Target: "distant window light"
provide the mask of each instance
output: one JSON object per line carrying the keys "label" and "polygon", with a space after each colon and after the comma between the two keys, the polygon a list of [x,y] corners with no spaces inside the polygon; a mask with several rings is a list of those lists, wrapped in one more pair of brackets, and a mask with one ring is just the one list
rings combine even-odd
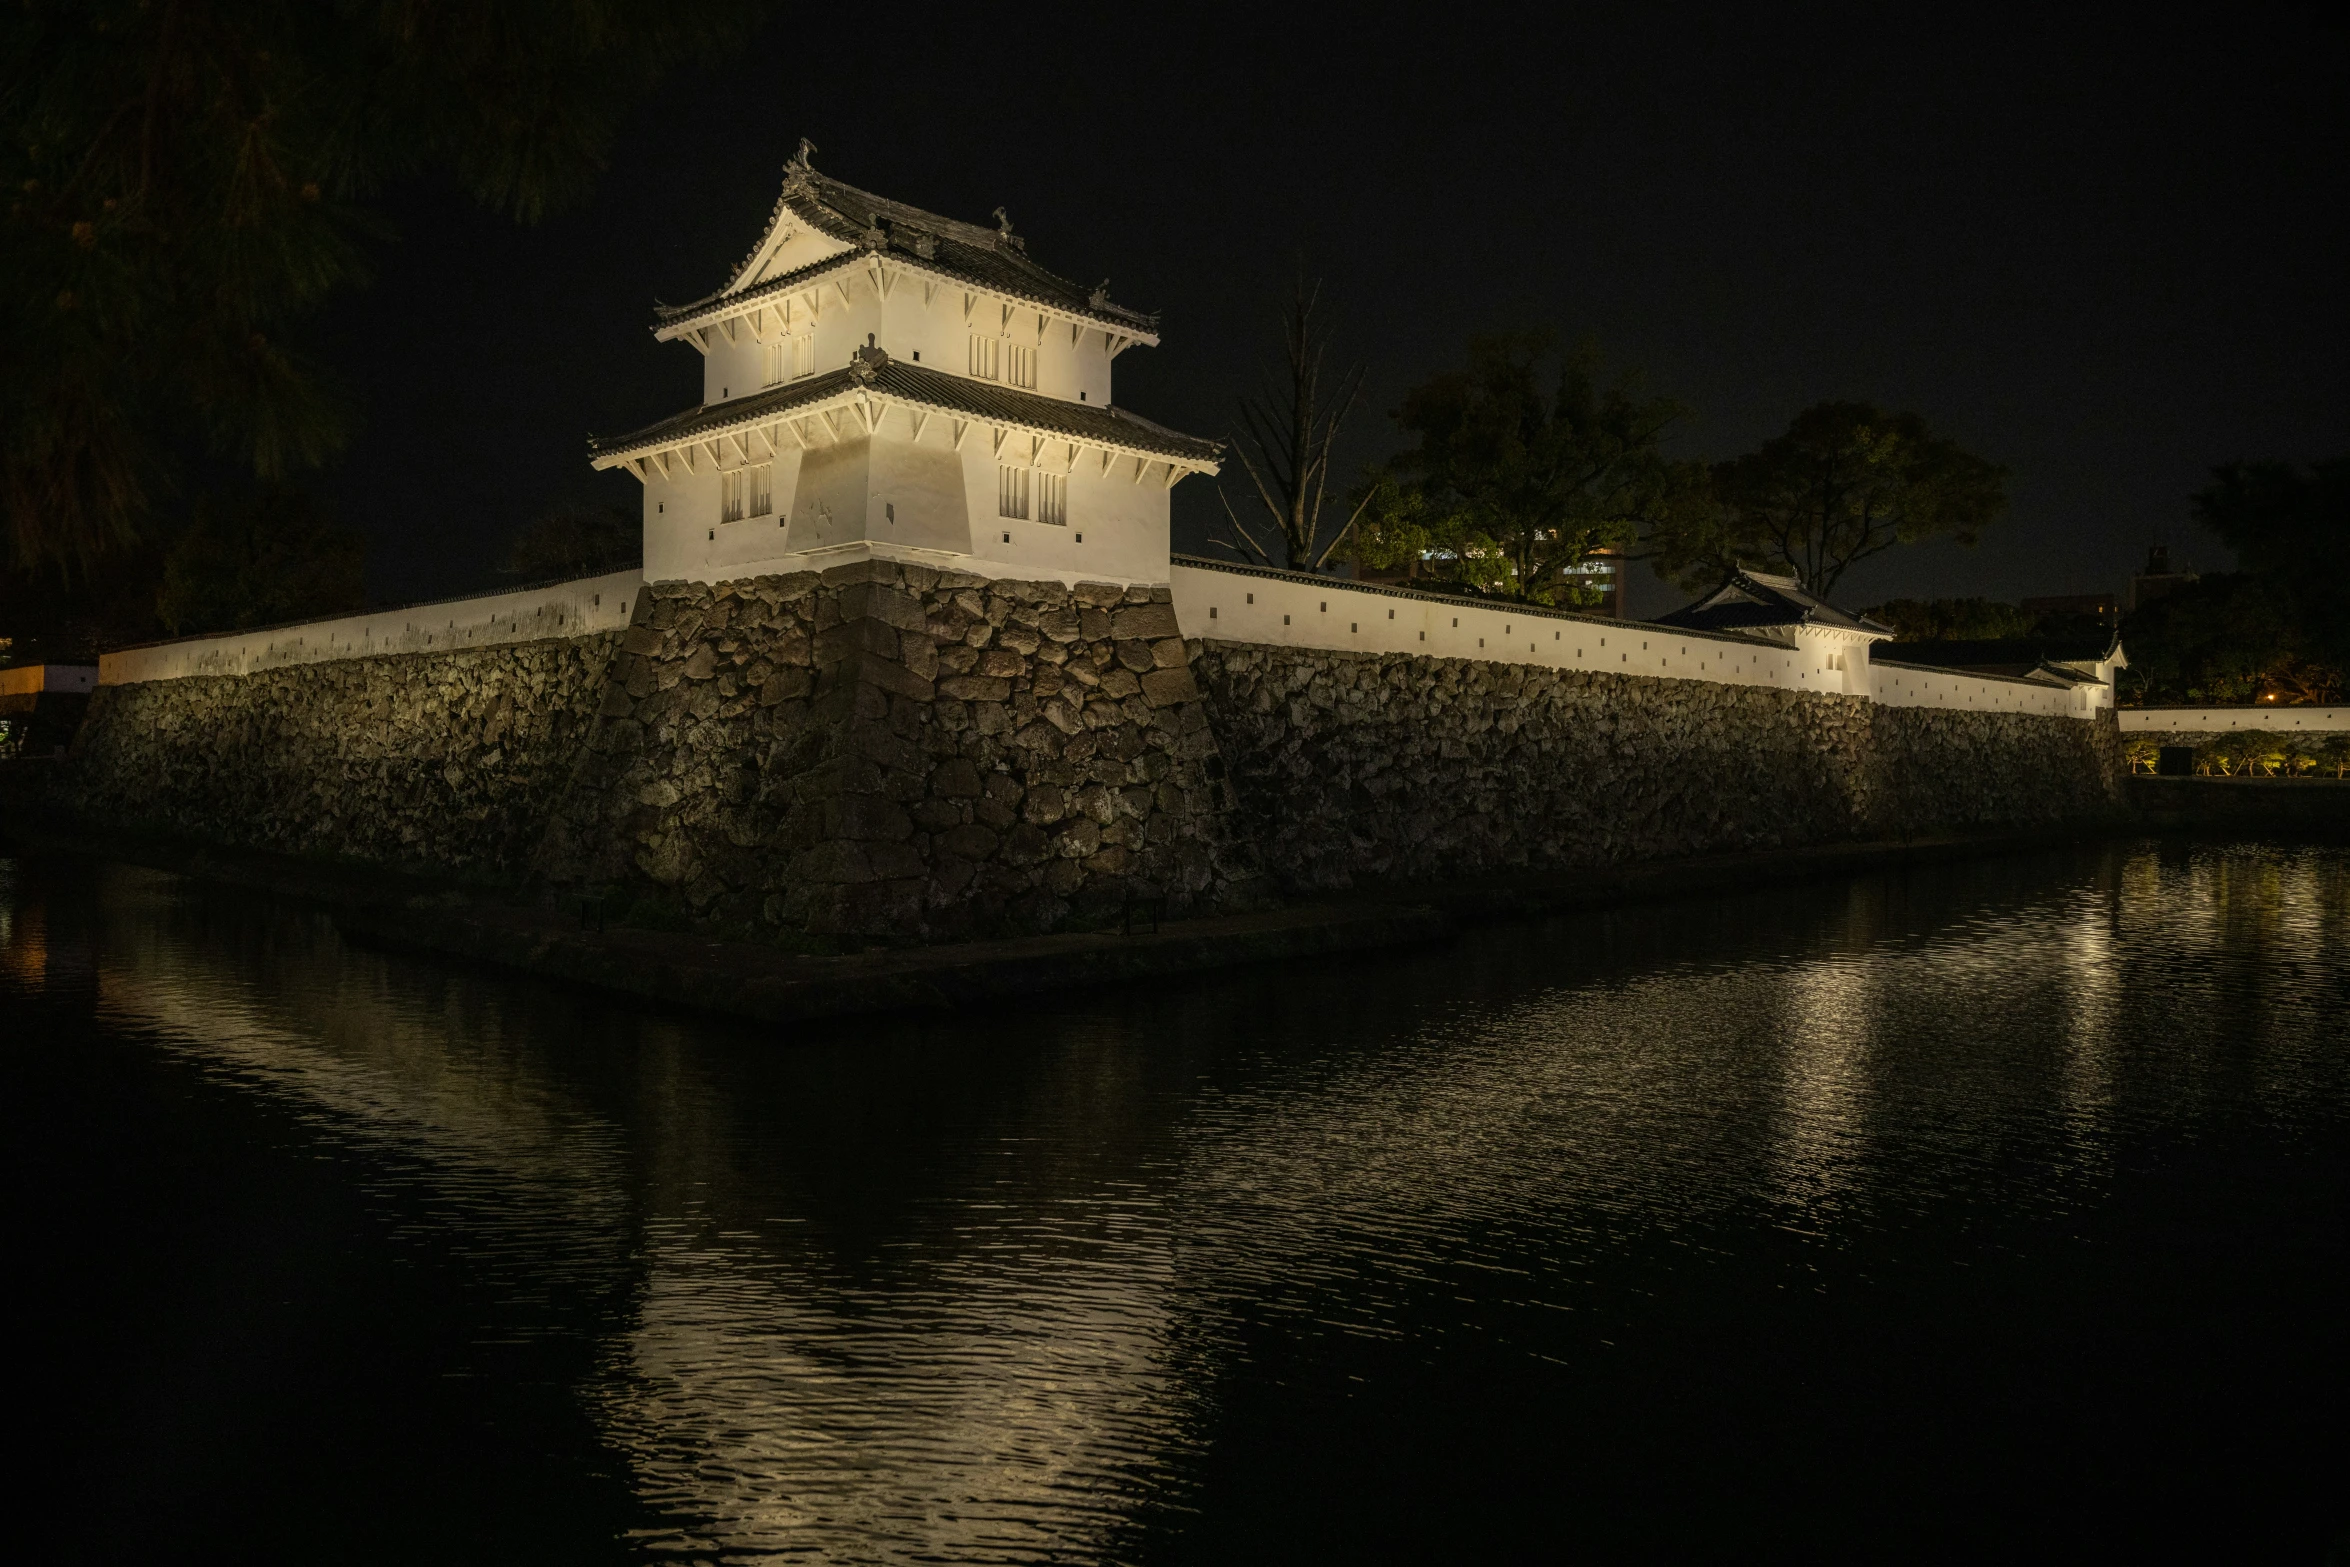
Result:
{"label": "distant window light", "polygon": [[1031,473],[1029,469],[999,464],[999,516],[1027,521],[1031,514]]}
{"label": "distant window light", "polygon": [[1004,344],[1005,354],[1003,378],[1007,384],[1028,389],[1036,387],[1037,356],[1035,347],[1008,342]]}
{"label": "distant window light", "polygon": [[999,339],[973,334],[970,341],[969,374],[976,379],[999,380]]}
{"label": "distant window light", "polygon": [[1036,475],[1037,485],[1037,522],[1055,526],[1066,526],[1068,521],[1067,506],[1067,476],[1041,472]]}

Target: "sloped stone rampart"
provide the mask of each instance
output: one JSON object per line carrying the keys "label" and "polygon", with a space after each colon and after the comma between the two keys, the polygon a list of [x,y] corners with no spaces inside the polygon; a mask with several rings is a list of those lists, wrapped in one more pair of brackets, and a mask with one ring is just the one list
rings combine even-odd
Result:
{"label": "sloped stone rampart", "polygon": [[287,854],[329,856],[490,881],[510,881],[526,872],[593,725],[617,633],[456,652],[349,659],[237,675],[207,676],[99,687],[74,748],[70,798],[77,813],[93,825]]}
{"label": "sloped stone rampart", "polygon": [[1184,641],[1165,590],[1019,582],[863,562],[827,573],[646,588],[624,633],[101,688],[61,791],[86,822],[244,848],[336,857],[555,891],[597,889],[709,932],[941,940],[1109,920],[1131,896],[1165,897],[1169,914],[1248,907],[1274,886],[1294,892],[1515,870],[1568,870],[1698,854],[2090,819],[2118,809],[2123,761],[2113,721],[1878,706],[1858,698],[1461,660]]}
{"label": "sloped stone rampart", "polygon": [[1862,698],[1395,654],[1354,654],[1209,641],[1195,660],[1237,794],[1240,820],[1278,880],[1293,890],[1344,888],[1364,879],[1423,880],[1523,869],[1570,869],[1697,854],[2094,818],[2120,807],[2120,753],[2110,714],[2099,720],[1879,706]]}
{"label": "sloped stone rampart", "polygon": [[687,920],[714,927],[947,939],[1110,918],[1133,896],[1166,897],[1170,913],[1233,906],[1253,879],[1252,861],[1226,838],[1215,742],[1166,589],[1008,581],[873,561],[827,571],[713,584],[656,584],[620,646],[591,750],[549,838],[540,869],[552,884],[631,886],[669,900]]}

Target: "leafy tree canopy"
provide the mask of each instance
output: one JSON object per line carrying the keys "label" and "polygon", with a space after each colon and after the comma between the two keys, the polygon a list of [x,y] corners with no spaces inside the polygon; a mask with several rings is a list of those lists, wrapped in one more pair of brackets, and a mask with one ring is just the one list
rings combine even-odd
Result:
{"label": "leafy tree canopy", "polygon": [[1672,399],[1649,396],[1633,371],[1609,372],[1594,348],[1562,352],[1547,333],[1473,338],[1465,368],[1441,373],[1409,391],[1393,417],[1418,443],[1373,472],[1366,485],[1365,504],[1344,552],[1365,566],[1405,571],[1482,593],[1542,604],[1591,603],[1596,597],[1577,569],[1597,550],[1625,551],[1702,496],[1702,469],[1666,457],[1661,440],[1688,412]]}
{"label": "leafy tree canopy", "polygon": [[2130,664],[2121,679],[2123,694],[2132,702],[2151,705],[2240,705],[2258,702],[2329,702],[2339,697],[2340,668],[2312,658],[2298,605],[2289,589],[2270,577],[2238,573],[2211,575],[2176,589],[2130,615],[2122,630]]}
{"label": "leafy tree canopy", "polygon": [[211,495],[198,502],[191,522],[168,553],[156,599],[156,615],[173,634],[185,635],[241,629],[359,609],[364,603],[364,539],[336,522],[325,503],[300,490],[277,484],[229,500]]}
{"label": "leafy tree canopy", "polygon": [[2350,577],[2350,458],[2339,458],[2304,466],[2279,462],[2238,462],[2215,469],[2213,482],[2193,498],[2193,514],[2234,549],[2241,566],[2287,605],[2295,621],[2297,652],[2338,672],[2350,668],[2350,603],[2343,590]]}
{"label": "leafy tree canopy", "polygon": [[1895,546],[1945,538],[1970,545],[2005,511],[2005,470],[1933,433],[1921,416],[1850,402],[1826,402],[1798,413],[1785,433],[1712,469],[1713,506],[1687,509],[1654,539],[1659,569],[1692,593],[1712,587],[1734,568],[1751,567],[1792,575],[1826,599],[1852,566]]}
{"label": "leafy tree canopy", "polygon": [[1979,598],[1907,599],[1892,600],[1865,611],[1868,616],[1894,629],[1898,641],[1993,640],[2026,637],[2042,629],[2043,617],[2012,604]]}
{"label": "leafy tree canopy", "polygon": [[267,481],[321,461],[343,442],[350,411],[328,375],[302,350],[296,328],[328,295],[365,277],[369,245],[386,232],[358,203],[389,180],[442,169],[483,202],[527,221],[579,196],[602,166],[622,115],[660,72],[741,32],[750,0],[20,0],[0,22],[0,164],[10,203],[0,227],[0,340],[8,343],[9,373],[0,379],[0,509],[14,566],[88,571],[104,552],[137,537],[192,455],[208,448]]}

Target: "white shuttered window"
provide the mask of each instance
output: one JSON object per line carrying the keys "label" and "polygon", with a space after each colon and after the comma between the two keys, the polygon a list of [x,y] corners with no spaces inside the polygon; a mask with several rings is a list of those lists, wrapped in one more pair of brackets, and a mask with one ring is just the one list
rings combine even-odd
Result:
{"label": "white shuttered window", "polygon": [[1003,345],[1005,351],[1004,380],[1011,385],[1031,389],[1036,386],[1036,367],[1037,355],[1034,347],[1007,342]]}
{"label": "white shuttered window", "polygon": [[1037,475],[1036,520],[1041,523],[1059,526],[1067,526],[1067,476],[1039,471]]}
{"label": "white shuttered window", "polygon": [[814,346],[812,333],[800,333],[790,340],[791,363],[790,374],[794,379],[811,375],[814,369]]}
{"label": "white shuttered window", "polygon": [[749,468],[747,514],[754,517],[763,517],[773,514],[772,484],[772,464],[761,464]]}
{"label": "white shuttered window", "polygon": [[763,384],[769,386],[777,385],[786,378],[789,344],[784,339],[764,344],[763,363]]}
{"label": "white shuttered window", "polygon": [[741,519],[744,514],[745,470],[737,469],[721,474],[721,523],[730,523]]}
{"label": "white shuttered window", "polygon": [[1025,468],[999,465],[999,516],[1024,520],[1030,517],[1030,499],[1031,471]]}
{"label": "white shuttered window", "polygon": [[970,340],[969,374],[975,378],[993,380],[999,379],[998,338],[973,335]]}

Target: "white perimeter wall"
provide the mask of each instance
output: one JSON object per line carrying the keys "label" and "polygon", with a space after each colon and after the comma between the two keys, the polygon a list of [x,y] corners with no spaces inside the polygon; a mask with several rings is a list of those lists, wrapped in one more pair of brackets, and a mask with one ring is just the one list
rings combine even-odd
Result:
{"label": "white perimeter wall", "polygon": [[1178,561],[1172,567],[1174,608],[1185,636],[1366,653],[1407,653],[1873,697],[1884,704],[2089,717],[2096,688],[2062,688],[2031,681],[1871,664],[1869,638],[1806,627],[1788,644],[1560,612],[1507,607],[1344,581]]}
{"label": "white perimeter wall", "polygon": [[97,684],[118,685],[195,676],[244,674],[274,668],[352,658],[480,647],[625,629],[644,578],[632,570],[515,592],[401,607],[320,621],[150,645],[100,655]]}
{"label": "white perimeter wall", "polygon": [[2254,730],[2270,732],[2324,732],[2350,730],[2350,708],[2284,707],[2276,708],[2212,708],[2208,709],[2134,708],[2119,711],[2119,728],[2124,732],[2163,732],[2196,733]]}
{"label": "white perimeter wall", "polygon": [[94,689],[98,674],[96,665],[43,664],[0,669],[0,696],[36,695],[48,692],[87,693]]}

